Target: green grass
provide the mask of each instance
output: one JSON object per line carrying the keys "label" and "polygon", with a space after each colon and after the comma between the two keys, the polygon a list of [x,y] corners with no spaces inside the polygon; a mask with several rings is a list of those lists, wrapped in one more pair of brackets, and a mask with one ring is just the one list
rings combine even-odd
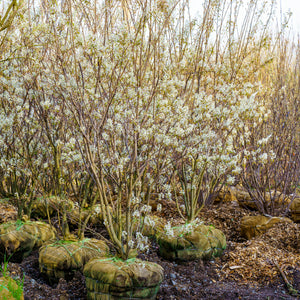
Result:
{"label": "green grass", "polygon": [[8,263],[11,256],[7,259],[6,260],[6,255],[4,255],[4,262],[1,264],[0,269],[1,274],[4,279],[4,283],[2,285],[0,282],[0,290],[1,300],[10,299],[13,297],[13,299],[19,300],[22,298],[23,294],[24,278],[24,274],[22,280],[12,278],[9,274],[8,267]]}

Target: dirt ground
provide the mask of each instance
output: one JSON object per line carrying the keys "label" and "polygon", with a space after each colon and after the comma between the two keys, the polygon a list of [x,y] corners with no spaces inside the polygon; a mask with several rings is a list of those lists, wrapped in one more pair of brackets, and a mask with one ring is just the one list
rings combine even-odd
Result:
{"label": "dirt ground", "polygon": [[[300,224],[293,223],[289,224],[281,224],[273,228],[263,235],[247,241],[240,236],[239,227],[240,220],[243,216],[258,214],[241,207],[236,202],[220,203],[210,208],[206,208],[200,213],[200,217],[206,224],[213,225],[225,233],[227,240],[227,249],[221,257],[210,261],[194,261],[181,263],[166,260],[160,257],[157,243],[153,241],[148,254],[140,254],[141,258],[158,263],[164,268],[164,278],[158,294],[157,299],[246,299],[258,300],[263,299],[300,299],[300,297],[290,295],[283,274],[295,290],[300,290],[300,242],[299,235]],[[73,299],[86,299],[86,289],[83,275],[78,271],[70,282],[62,279],[57,284],[51,285],[40,275],[38,261],[38,251],[35,251],[20,263],[9,262],[8,266],[11,276],[20,278],[24,277],[24,297],[29,300],[42,299],[62,300]],[[163,207],[162,216],[168,218],[172,218],[175,225],[178,220],[178,216],[172,203],[165,203]],[[93,228],[100,232],[104,232],[104,228]],[[88,236],[94,236],[90,232]],[[11,208],[7,207],[9,213]]]}

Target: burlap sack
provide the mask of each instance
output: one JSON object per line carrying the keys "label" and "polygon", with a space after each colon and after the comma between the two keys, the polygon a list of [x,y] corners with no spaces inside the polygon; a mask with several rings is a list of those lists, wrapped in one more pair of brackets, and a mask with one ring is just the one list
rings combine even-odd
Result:
{"label": "burlap sack", "polygon": [[285,222],[292,222],[290,219],[286,218],[277,217],[257,216],[246,216],[241,219],[241,223],[240,227],[241,231],[241,236],[246,237],[244,238],[250,239],[254,237],[262,234],[275,225],[275,224]]}
{"label": "burlap sack", "polygon": [[40,249],[39,256],[39,262],[40,272],[44,274],[48,277],[50,281],[56,281],[60,278],[68,279],[72,277],[77,270],[82,270],[84,265],[92,258],[97,257],[107,257],[109,254],[109,248],[105,242],[100,240],[92,239],[85,239],[78,241],[57,241],[53,243],[45,245]]}
{"label": "burlap sack", "polygon": [[300,222],[300,197],[298,197],[294,199],[292,203],[290,208],[292,217],[292,220],[295,222]]}
{"label": "burlap sack", "polygon": [[86,279],[86,283],[88,294],[88,299],[95,299],[99,300],[106,299],[155,299],[157,293],[160,285],[163,279],[163,269],[160,265],[150,262],[143,261],[135,258],[124,261],[116,258],[102,259],[95,258],[91,260],[85,265],[83,273]]}
{"label": "burlap sack", "polygon": [[144,220],[143,224],[141,224],[139,219],[134,218],[132,221],[133,227],[133,231],[138,231],[142,233],[145,236],[156,239],[162,234],[164,226],[165,226],[165,219],[162,218],[158,216],[152,215],[150,216],[146,216]]}
{"label": "burlap sack", "polygon": [[[95,206],[82,209],[81,214],[80,216],[79,207],[73,208],[71,211],[67,212],[68,219],[72,225],[78,225],[79,222],[84,222],[88,215],[90,215],[90,217],[88,221],[88,224],[92,225],[103,224],[103,215],[101,211],[101,208],[100,204],[96,204]],[[112,211],[111,207],[109,209]]]}
{"label": "burlap sack", "polygon": [[224,186],[218,193],[213,201],[217,203],[222,202],[230,202],[237,201],[237,199],[234,193],[232,188],[227,186]]}
{"label": "burlap sack", "polygon": [[49,216],[52,216],[59,212],[60,213],[62,213],[64,205],[67,211],[69,211],[74,208],[74,204],[71,200],[67,199],[63,199],[59,197],[53,196],[50,197],[44,198],[39,198],[34,201],[32,207],[31,216],[35,218],[39,218],[46,219],[47,217],[47,210],[48,208]]}
{"label": "burlap sack", "polygon": [[7,257],[13,255],[9,260],[16,261],[20,261],[31,253],[32,250],[41,246],[45,242],[55,238],[56,234],[55,230],[48,224],[41,222],[37,222],[29,221],[25,222],[18,220],[19,221],[2,224],[0,226],[0,257],[4,257],[5,254]]}
{"label": "burlap sack", "polygon": [[[249,208],[257,210],[257,202],[251,197],[249,193],[244,187],[240,186],[234,186],[236,187],[231,187],[231,191],[232,195],[236,198],[240,206]],[[265,198],[264,200],[266,207],[272,208],[270,207],[273,206],[278,209],[279,208],[288,206],[291,200],[288,195],[283,194],[279,191],[271,191],[271,193],[269,192],[265,193]],[[253,191],[254,196],[256,192],[255,190],[254,190]]]}
{"label": "burlap sack", "polygon": [[174,234],[172,235],[164,233],[158,238],[160,255],[166,259],[175,260],[187,261],[197,259],[209,259],[215,256],[220,256],[226,248],[226,238],[224,234],[219,230],[211,226],[201,225],[196,226],[189,232],[185,232],[182,227],[186,225],[175,227],[173,228]]}

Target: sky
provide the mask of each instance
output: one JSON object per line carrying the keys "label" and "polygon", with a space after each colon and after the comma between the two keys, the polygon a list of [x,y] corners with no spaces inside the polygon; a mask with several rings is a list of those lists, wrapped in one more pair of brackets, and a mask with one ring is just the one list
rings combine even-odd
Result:
{"label": "sky", "polygon": [[299,34],[300,34],[300,1],[298,0],[282,0],[282,8],[283,12],[289,10],[289,8],[292,13],[292,22],[293,30]]}
{"label": "sky", "polygon": [[[282,10],[282,14],[286,13],[291,10],[292,14],[291,20],[289,26],[296,35],[300,35],[300,0],[277,0],[277,11],[278,21],[280,21],[280,10],[281,12]],[[191,7],[193,12],[196,12],[200,10],[202,1],[204,0],[190,0]],[[281,10],[280,9],[281,6]]]}
{"label": "sky", "polygon": [[[288,12],[289,11],[293,12],[292,13],[292,18],[290,23],[290,27],[292,30],[296,35],[300,35],[300,0],[275,0],[277,3],[277,14],[279,22],[280,20],[280,10],[283,14]],[[192,13],[196,13],[200,11],[201,9],[202,4],[204,0],[190,0],[191,10],[192,8]],[[0,0],[0,4],[1,2],[5,3],[9,0]],[[264,1],[262,0],[257,0],[260,1]],[[271,1],[273,0],[269,0],[267,1]],[[280,9],[281,6],[281,10]]]}

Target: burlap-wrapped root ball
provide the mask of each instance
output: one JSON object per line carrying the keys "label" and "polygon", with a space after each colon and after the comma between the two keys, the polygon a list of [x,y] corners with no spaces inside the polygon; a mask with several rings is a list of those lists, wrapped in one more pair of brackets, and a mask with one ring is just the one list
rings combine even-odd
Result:
{"label": "burlap-wrapped root ball", "polygon": [[293,221],[295,222],[299,222],[300,224],[300,196],[299,196],[295,198],[292,203],[290,208]]}
{"label": "burlap-wrapped root ball", "polygon": [[231,187],[227,186],[223,186],[220,191],[215,195],[214,202],[216,203],[225,202],[230,202],[237,201],[237,199]]}
{"label": "burlap-wrapped root ball", "polygon": [[250,239],[256,236],[258,236],[266,232],[268,229],[272,228],[275,224],[284,223],[292,223],[291,219],[280,217],[271,217],[263,216],[259,215],[261,216],[246,216],[241,219],[241,236],[246,237],[244,238]]}
{"label": "burlap-wrapped root ball", "polygon": [[163,278],[163,269],[160,265],[150,262],[143,261],[139,259],[135,258],[124,261],[116,258],[102,259],[96,258],[91,260],[85,265],[83,273],[86,279],[87,292],[87,298],[91,300],[103,300],[126,299],[155,299],[157,293]]}
{"label": "burlap-wrapped root ball", "polygon": [[52,197],[40,198],[36,199],[33,203],[32,207],[31,216],[35,218],[39,218],[46,219],[48,216],[47,212],[48,212],[50,217],[54,215],[58,212],[62,213],[64,206],[67,211],[73,210],[72,209],[74,208],[74,204],[71,200],[67,199],[63,199],[59,197],[55,196],[50,196]]}
{"label": "burlap-wrapped root ball", "polygon": [[7,223],[0,225],[0,257],[4,258],[4,254],[7,257],[13,255],[9,260],[16,261],[20,261],[29,255],[33,249],[40,247],[43,243],[47,241],[55,238],[56,234],[55,230],[48,224],[41,222],[35,222],[29,221],[25,222],[18,220],[19,221]]}
{"label": "burlap-wrapped root ball", "polygon": [[[90,207],[82,209],[81,214],[80,213],[80,208],[76,207],[71,210],[67,212],[68,219],[70,222],[70,224],[77,226],[80,222],[84,222],[86,218],[90,215],[90,217],[88,221],[88,224],[92,225],[103,224],[103,215],[101,209],[101,205],[97,204],[92,207]],[[111,207],[109,207],[109,210],[112,211]]]}
{"label": "burlap-wrapped root ball", "polygon": [[67,213],[68,219],[71,225],[75,225],[75,227],[77,227],[79,223],[84,222],[88,215],[91,214],[90,218],[88,223],[94,225],[102,223],[100,219],[96,213],[92,212],[91,212],[87,209],[82,210],[81,215],[78,207],[71,210],[71,211]]}
{"label": "burlap-wrapped root ball", "polygon": [[85,239],[78,241],[67,241],[61,240],[54,243],[45,245],[40,249],[39,258],[39,262],[40,272],[46,275],[50,281],[54,282],[61,278],[69,279],[73,276],[75,271],[82,270],[84,266],[91,258],[98,257],[107,257],[109,254],[109,248],[105,242],[100,240],[94,239]]}
{"label": "burlap-wrapped root ball", "polygon": [[14,300],[18,299],[19,300],[24,300],[23,291],[22,285],[17,283],[14,279],[8,276],[4,276],[6,277],[0,277],[0,299],[7,300]]}
{"label": "burlap-wrapped root ball", "polygon": [[[162,234],[166,222],[165,219],[155,215],[146,215],[142,221],[140,217],[136,217],[132,218],[132,224],[133,232],[141,232],[143,235],[155,240]],[[126,219],[124,215],[122,219],[123,227],[127,226],[126,225]],[[118,222],[114,223],[115,229],[117,232],[118,228]]]}
{"label": "burlap-wrapped root ball", "polygon": [[209,259],[215,256],[220,256],[226,248],[226,237],[221,231],[213,227],[200,224],[189,227],[186,225],[178,226],[173,228],[169,231],[163,233],[158,239],[160,255],[166,259],[186,261],[197,259]]}
{"label": "burlap-wrapped root ball", "polygon": [[162,218],[158,216],[153,215],[151,216],[145,216],[143,224],[140,224],[140,220],[136,219],[133,219],[132,224],[133,222],[133,230],[136,231],[141,231],[143,235],[148,237],[151,238],[156,239],[162,234],[165,224],[165,220]]}

